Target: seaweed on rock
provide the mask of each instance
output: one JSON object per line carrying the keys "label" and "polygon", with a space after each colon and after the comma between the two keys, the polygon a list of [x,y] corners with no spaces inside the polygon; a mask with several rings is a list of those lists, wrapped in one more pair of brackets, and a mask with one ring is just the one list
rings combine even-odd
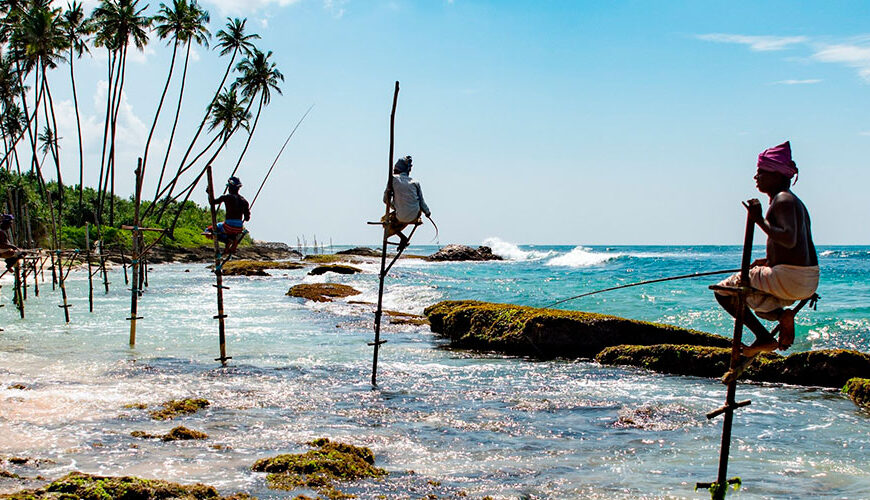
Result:
{"label": "seaweed on rock", "polygon": [[199,398],[192,399],[176,400],[172,400],[162,403],[163,409],[151,411],[150,415],[153,419],[160,420],[168,420],[176,417],[176,416],[192,414],[203,408],[207,407],[211,404],[205,399]]}
{"label": "seaweed on rock", "polygon": [[870,379],[856,377],[847,381],[842,390],[845,393],[858,405],[870,409]]}

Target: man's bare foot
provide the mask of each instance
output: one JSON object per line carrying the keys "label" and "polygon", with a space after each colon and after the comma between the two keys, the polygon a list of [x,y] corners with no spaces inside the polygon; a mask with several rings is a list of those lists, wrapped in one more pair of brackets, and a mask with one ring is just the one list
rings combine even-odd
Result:
{"label": "man's bare foot", "polygon": [[778,348],[783,351],[789,349],[793,344],[795,336],[795,326],[794,322],[795,314],[795,310],[785,309],[779,319],[780,332],[779,337]]}
{"label": "man's bare foot", "polygon": [[742,347],[742,355],[746,357],[751,357],[763,352],[773,352],[778,348],[779,344],[775,339],[771,338],[772,339],[757,339],[752,345]]}

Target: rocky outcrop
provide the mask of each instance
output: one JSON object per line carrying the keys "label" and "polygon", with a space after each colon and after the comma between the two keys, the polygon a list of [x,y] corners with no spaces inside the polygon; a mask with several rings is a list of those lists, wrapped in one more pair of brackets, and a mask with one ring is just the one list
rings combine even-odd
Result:
{"label": "rocky outcrop", "polygon": [[842,391],[847,394],[857,405],[862,406],[870,410],[870,379],[856,377],[847,381]]}
{"label": "rocky outcrop", "polygon": [[445,301],[426,308],[424,312],[431,324],[432,331],[449,337],[452,347],[476,349],[543,358],[562,357],[575,358],[582,357],[591,358],[607,347],[625,344],[651,345],[666,343],[692,344],[701,346],[726,347],[730,345],[729,339],[715,335],[668,325],[631,320],[613,316],[575,311],[536,308],[506,304],[498,304],[475,301]]}
{"label": "rocky outcrop", "polygon": [[490,247],[485,246],[481,246],[476,249],[463,245],[452,244],[441,248],[438,252],[429,256],[427,259],[431,261],[476,261],[503,260],[502,257],[493,254]]}
{"label": "rocky outcrop", "polygon": [[164,441],[195,440],[200,440],[207,439],[208,435],[206,433],[190,429],[183,426],[178,426],[171,429],[167,434],[157,435],[152,434],[142,431],[134,431],[130,434],[133,437],[149,439],[160,439]]}
{"label": "rocky outcrop", "polygon": [[290,270],[303,268],[305,265],[299,262],[293,261],[268,261],[246,260],[231,260],[224,264],[222,270],[224,276],[271,276],[265,271],[271,269]]}
{"label": "rocky outcrop", "polygon": [[[772,353],[760,355],[740,378],[754,381],[840,388],[855,376],[870,373],[870,355],[856,351],[841,349],[830,349],[795,353],[786,357]],[[730,362],[730,348],[717,348],[688,345],[657,345],[651,346],[624,345],[607,348],[594,358],[602,364],[636,366],[664,373],[718,378],[728,371]]]}
{"label": "rocky outcrop", "polygon": [[308,273],[310,275],[322,275],[329,272],[348,275],[353,274],[362,273],[361,269],[352,266],[339,264],[333,264],[331,265],[327,265],[317,266]]}
{"label": "rocky outcrop", "polygon": [[336,255],[350,255],[372,257],[380,257],[382,253],[378,250],[366,247],[356,247],[354,248],[335,252]]}
{"label": "rocky outcrop", "polygon": [[161,409],[150,412],[151,418],[158,420],[167,420],[172,419],[178,416],[192,414],[203,408],[209,407],[210,403],[206,399],[200,398],[193,398],[181,400],[172,400],[162,403]]}
{"label": "rocky outcrop", "polygon": [[252,498],[246,494],[239,493],[226,497],[221,496],[214,487],[198,483],[189,486],[162,480],[137,478],[128,476],[120,477],[99,476],[77,472],[71,472],[65,476],[41,488],[34,490],[24,490],[2,497],[15,500],[56,499],[123,499],[150,500],[167,499],[190,500],[239,500]]}
{"label": "rocky outcrop", "polygon": [[292,286],[285,295],[303,298],[319,302],[330,302],[335,298],[340,298],[357,295],[362,293],[349,286],[340,284],[328,283],[320,283],[316,284],[300,284]]}
{"label": "rocky outcrop", "polygon": [[[214,260],[214,246],[206,246],[194,248],[173,248],[158,245],[149,251],[147,258],[148,263],[181,262],[202,262]],[[261,261],[270,260],[286,260],[296,258],[301,258],[301,254],[282,243],[267,243],[241,246],[235,251],[235,256],[240,259],[257,260]],[[118,258],[113,256],[112,261],[118,263],[122,261]],[[126,254],[126,259],[129,264],[130,255]]]}

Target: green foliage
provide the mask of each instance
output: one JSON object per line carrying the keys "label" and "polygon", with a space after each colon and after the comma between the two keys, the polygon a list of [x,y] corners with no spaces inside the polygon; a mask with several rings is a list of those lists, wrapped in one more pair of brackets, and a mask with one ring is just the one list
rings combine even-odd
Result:
{"label": "green foliage", "polygon": [[[85,248],[85,225],[90,224],[90,244],[101,237],[106,248],[120,247],[129,252],[132,245],[129,231],[120,229],[122,225],[133,225],[135,218],[135,204],[133,198],[114,197],[114,228],[103,224],[99,235],[96,223],[99,200],[97,191],[89,187],[84,187],[80,203],[78,186],[64,186],[62,204],[59,199],[57,183],[50,182],[42,186],[36,176],[31,174],[20,175],[0,169],[0,211],[15,212],[16,218],[14,231],[18,246],[27,246],[25,224],[22,215],[26,206],[35,247],[52,247],[54,237],[52,229],[52,214],[49,210],[48,193],[51,193],[54,217],[62,205],[61,221],[57,221],[59,245],[66,248]],[[155,212],[140,221],[140,227],[161,228],[168,229],[179,210],[178,221],[173,234],[163,238],[161,245],[172,248],[193,248],[212,245],[212,241],[200,233],[212,223],[209,207],[201,207],[188,200],[183,204],[170,201],[160,221]],[[104,199],[102,221],[108,220],[109,201]],[[145,234],[146,243],[153,242],[159,233],[151,232]],[[241,246],[252,244],[250,235],[242,240]],[[143,214],[150,203],[143,201],[139,212]],[[217,220],[222,221],[225,215],[223,211],[218,211]]]}

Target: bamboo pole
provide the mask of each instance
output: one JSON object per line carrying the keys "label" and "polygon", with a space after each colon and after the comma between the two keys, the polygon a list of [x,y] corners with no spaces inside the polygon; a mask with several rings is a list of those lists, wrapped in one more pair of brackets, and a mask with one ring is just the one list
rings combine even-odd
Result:
{"label": "bamboo pole", "polygon": [[212,221],[212,230],[215,256],[214,271],[216,283],[217,314],[214,318],[218,320],[219,336],[219,347],[220,357],[215,359],[221,362],[222,366],[226,366],[227,362],[231,357],[226,357],[225,319],[227,316],[224,311],[223,298],[223,290],[227,288],[222,284],[222,269],[223,261],[220,249],[220,244],[217,234],[217,218],[215,205],[211,202],[214,200],[214,192],[212,170],[211,164],[206,166],[208,198]]}
{"label": "bamboo pole", "polygon": [[91,260],[91,249],[89,232],[90,228],[90,224],[86,222],[85,240],[88,280],[88,292],[89,312],[93,313],[94,309],[93,300],[93,276]]}
{"label": "bamboo pole", "polygon": [[138,299],[139,295],[138,286],[138,273],[139,269],[138,262],[140,257],[139,252],[139,216],[142,181],[141,177],[142,159],[139,157],[135,173],[136,185],[135,189],[134,208],[134,224],[131,229],[132,249],[131,266],[132,270],[131,291],[131,316],[127,318],[130,322],[129,344],[131,348],[135,347],[137,319],[142,319],[138,314]]}
{"label": "bamboo pole", "polygon": [[21,278],[20,263],[16,262],[14,266],[14,290],[13,301],[17,308],[21,319],[25,319],[25,309],[24,302],[22,298],[21,283]]}
{"label": "bamboo pole", "polygon": [[123,269],[125,285],[129,285],[128,273],[127,266],[127,260],[125,254],[124,254],[122,246],[119,245],[119,253],[122,261],[122,265]]}
{"label": "bamboo pole", "polygon": [[37,298],[39,295],[39,284],[38,286],[39,280],[38,271],[37,266],[38,268],[41,258],[38,254],[37,257],[32,260],[33,264],[33,276],[34,294]]}
{"label": "bamboo pole", "polygon": [[371,383],[373,387],[377,387],[377,370],[379,349],[380,345],[386,342],[380,339],[380,332],[383,309],[383,301],[384,283],[386,275],[387,242],[388,234],[388,222],[391,209],[390,201],[393,190],[393,176],[392,171],[393,165],[394,143],[394,135],[395,115],[399,90],[399,82],[396,80],[390,119],[390,142],[389,149],[387,191],[388,191],[385,213],[380,271],[379,274],[379,283],[377,307],[375,312],[374,329],[374,341],[368,344],[373,347],[373,353]]}

